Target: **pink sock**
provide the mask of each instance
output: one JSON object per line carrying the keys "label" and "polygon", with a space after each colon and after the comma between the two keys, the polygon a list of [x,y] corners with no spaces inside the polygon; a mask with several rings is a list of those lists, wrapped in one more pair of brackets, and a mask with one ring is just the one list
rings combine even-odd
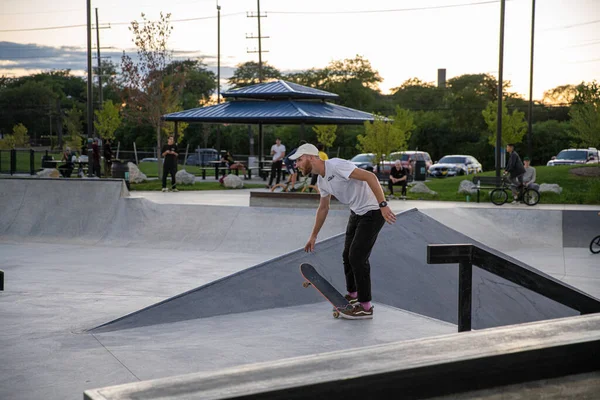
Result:
{"label": "pink sock", "polygon": [[348,295],[349,293],[350,297],[355,298],[357,298],[357,294],[358,296],[357,292],[349,292]]}
{"label": "pink sock", "polygon": [[365,311],[369,311],[370,310],[372,306],[370,301],[368,302],[362,302],[360,303]]}

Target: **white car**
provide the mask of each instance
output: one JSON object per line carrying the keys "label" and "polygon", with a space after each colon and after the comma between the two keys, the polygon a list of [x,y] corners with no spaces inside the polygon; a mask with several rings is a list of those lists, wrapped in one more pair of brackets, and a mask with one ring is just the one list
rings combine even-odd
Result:
{"label": "white car", "polygon": [[474,174],[482,172],[482,167],[478,160],[471,156],[467,155],[448,155],[443,157],[437,162],[430,167],[428,171],[430,176],[435,177],[449,177],[453,176]]}
{"label": "white car", "polygon": [[599,158],[599,154],[597,148],[589,148],[587,149],[566,149],[562,150],[559,154],[548,161],[547,166],[564,165],[570,165],[592,163],[598,163]]}

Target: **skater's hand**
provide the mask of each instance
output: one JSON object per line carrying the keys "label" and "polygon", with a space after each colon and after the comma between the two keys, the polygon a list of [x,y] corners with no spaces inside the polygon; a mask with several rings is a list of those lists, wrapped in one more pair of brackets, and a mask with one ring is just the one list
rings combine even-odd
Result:
{"label": "skater's hand", "polygon": [[305,252],[313,252],[314,250],[316,241],[316,237],[312,236],[311,236],[306,244],[304,248]]}
{"label": "skater's hand", "polygon": [[396,222],[396,217],[392,210],[391,210],[389,206],[387,206],[380,209],[383,216],[387,223],[392,224]]}

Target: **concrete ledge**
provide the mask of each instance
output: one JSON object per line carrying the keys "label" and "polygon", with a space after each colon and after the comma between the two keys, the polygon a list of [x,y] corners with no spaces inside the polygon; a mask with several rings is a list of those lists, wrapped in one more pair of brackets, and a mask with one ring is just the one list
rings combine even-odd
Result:
{"label": "concrete ledge", "polygon": [[[250,194],[250,207],[269,207],[292,208],[317,208],[320,201],[320,195],[317,193],[303,193],[269,192],[258,192],[252,191]],[[340,203],[336,198],[332,196],[330,204],[330,209],[349,209],[347,205]]]}
{"label": "concrete ledge", "polygon": [[[198,373],[85,391],[83,399],[92,400],[161,399],[229,399],[233,398],[276,399],[321,398],[336,399],[358,398],[363,399],[389,398],[418,399],[499,387],[527,382],[563,377],[600,370],[600,358],[596,355],[600,344],[600,314],[518,325],[355,349],[245,366],[208,373]],[[594,382],[589,388],[598,387],[598,382]]]}

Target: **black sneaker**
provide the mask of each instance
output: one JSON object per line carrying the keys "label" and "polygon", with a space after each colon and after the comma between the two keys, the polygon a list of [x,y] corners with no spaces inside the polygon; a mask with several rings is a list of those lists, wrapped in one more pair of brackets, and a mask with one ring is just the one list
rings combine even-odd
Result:
{"label": "black sneaker", "polygon": [[339,310],[340,312],[340,317],[344,319],[356,320],[367,319],[373,319],[373,311],[374,307],[372,306],[370,310],[365,310],[360,302],[357,306],[353,307],[349,307],[343,310]]}

